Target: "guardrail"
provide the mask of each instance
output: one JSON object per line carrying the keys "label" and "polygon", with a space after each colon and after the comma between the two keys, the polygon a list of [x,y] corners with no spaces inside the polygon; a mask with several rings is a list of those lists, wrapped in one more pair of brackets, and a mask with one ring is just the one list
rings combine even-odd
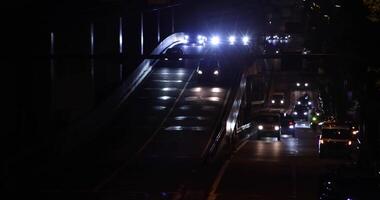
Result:
{"label": "guardrail", "polygon": [[[62,148],[62,153],[71,151],[74,148],[79,145],[84,141],[88,141],[96,137],[96,132],[102,127],[109,123],[112,119],[116,112],[120,107],[126,100],[134,91],[142,81],[150,72],[157,61],[153,59],[144,59],[142,62],[126,80],[116,90],[107,100],[85,118],[69,128],[62,136],[63,141]],[[165,39],[152,51],[151,55],[159,55],[167,49],[175,45],[183,43],[185,39],[185,33],[174,33]]]}
{"label": "guardrail", "polygon": [[248,124],[239,128],[236,126],[239,114],[242,101],[245,93],[246,87],[246,74],[242,72],[241,80],[240,78],[239,86],[235,95],[233,101],[231,108],[226,114],[226,116],[223,121],[222,126],[211,144],[205,159],[206,162],[213,158],[221,148],[224,144],[231,145],[231,140],[235,135],[244,130],[252,126]]}

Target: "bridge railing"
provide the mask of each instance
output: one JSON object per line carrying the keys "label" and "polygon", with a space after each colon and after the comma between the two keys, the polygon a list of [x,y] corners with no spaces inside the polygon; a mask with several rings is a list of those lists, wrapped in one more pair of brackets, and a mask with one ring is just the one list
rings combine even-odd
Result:
{"label": "bridge railing", "polygon": [[[99,129],[109,123],[115,115],[120,107],[139,85],[149,73],[158,61],[155,59],[144,59],[142,62],[132,73],[115,91],[112,95],[108,98],[92,112],[86,117],[68,128],[63,135],[62,153],[68,152],[83,142],[95,138]],[[165,39],[152,51],[151,55],[159,55],[172,46],[182,43],[185,39],[185,33],[174,33]]]}

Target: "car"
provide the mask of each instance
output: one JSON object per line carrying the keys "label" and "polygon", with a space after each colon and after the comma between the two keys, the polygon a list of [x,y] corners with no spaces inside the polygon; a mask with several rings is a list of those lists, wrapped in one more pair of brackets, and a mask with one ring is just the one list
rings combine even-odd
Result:
{"label": "car", "polygon": [[301,89],[308,89],[310,87],[310,83],[306,81],[299,81],[295,83],[296,90],[297,88],[298,90]]}
{"label": "car", "polygon": [[174,47],[167,49],[163,54],[163,59],[166,61],[182,61],[183,59],[184,52],[183,51],[180,47]]}
{"label": "car", "polygon": [[270,105],[275,106],[283,106],[285,103],[285,94],[282,92],[275,92],[277,93],[273,93],[271,97],[270,104]]}
{"label": "car", "polygon": [[310,96],[306,93],[305,94],[297,99],[296,104],[299,105],[303,105],[307,107],[309,108],[307,109],[312,109],[313,107],[313,101],[312,101]]}
{"label": "car", "polygon": [[219,60],[212,58],[208,58],[206,59],[201,59],[198,64],[196,71],[197,75],[199,79],[204,78],[210,78],[217,79],[220,75],[220,64]]}
{"label": "car", "polygon": [[342,156],[351,158],[355,156],[358,152],[359,147],[360,143],[359,139],[355,138],[352,133],[350,127],[343,124],[333,123],[329,123],[328,125],[324,125],[319,136],[319,156],[322,158],[328,156]]}
{"label": "car", "polygon": [[292,116],[297,120],[301,120],[308,121],[309,111],[308,107],[304,105],[300,104],[296,104],[293,109]]}
{"label": "car", "polygon": [[259,113],[255,116],[253,118],[253,122],[256,126],[257,134],[257,138],[260,139],[263,137],[276,137],[279,142],[281,139],[281,118],[280,114],[275,113],[271,113],[267,112],[269,113]]}
{"label": "car", "polygon": [[286,114],[281,117],[281,134],[284,135],[292,135],[290,136],[295,137],[295,122],[294,118],[290,115],[286,115]]}

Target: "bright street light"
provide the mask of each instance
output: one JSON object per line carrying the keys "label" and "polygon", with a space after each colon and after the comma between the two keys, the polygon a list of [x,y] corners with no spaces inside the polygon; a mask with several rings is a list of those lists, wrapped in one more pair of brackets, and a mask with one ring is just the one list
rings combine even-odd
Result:
{"label": "bright street light", "polygon": [[220,43],[220,37],[216,36],[212,36],[211,40],[211,44],[216,46],[217,45],[221,44]]}

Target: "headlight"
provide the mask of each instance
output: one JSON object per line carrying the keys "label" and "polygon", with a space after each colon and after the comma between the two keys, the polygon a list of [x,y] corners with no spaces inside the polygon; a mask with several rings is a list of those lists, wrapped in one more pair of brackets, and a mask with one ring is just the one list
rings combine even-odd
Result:
{"label": "headlight", "polygon": [[236,41],[236,37],[232,35],[233,36],[229,36],[228,40],[230,45],[234,45]]}
{"label": "headlight", "polygon": [[211,40],[211,44],[216,46],[217,45],[221,44],[220,43],[220,38],[217,36],[212,36]]}
{"label": "headlight", "polygon": [[300,105],[302,103],[299,101],[297,101],[297,104]]}
{"label": "headlight", "polygon": [[284,100],[281,100],[280,103],[283,104],[284,104]]}
{"label": "headlight", "polygon": [[293,112],[293,115],[298,115],[298,113],[297,112]]}
{"label": "headlight", "polygon": [[216,75],[220,74],[219,73],[219,71],[218,70],[214,70],[213,74]]}
{"label": "headlight", "polygon": [[308,104],[309,105],[311,105],[313,103],[309,101]]}
{"label": "headlight", "polygon": [[290,130],[291,129],[294,129],[294,125],[289,125]]}
{"label": "headlight", "polygon": [[300,85],[300,83],[296,83],[296,86],[299,87]]}
{"label": "headlight", "polygon": [[317,116],[320,116],[320,113],[316,113]]}
{"label": "headlight", "polygon": [[305,83],[304,86],[307,87],[310,85],[307,83]]}
{"label": "headlight", "polygon": [[168,58],[164,58],[165,62],[166,61],[170,60]]}
{"label": "headlight", "polygon": [[243,36],[242,39],[243,45],[248,45],[248,44],[250,40],[251,39],[247,36]]}
{"label": "headlight", "polygon": [[274,128],[277,132],[280,128],[280,127],[276,125],[275,127],[274,125]]}
{"label": "headlight", "polygon": [[353,133],[351,134],[356,135],[359,131],[358,130],[355,130],[351,132]]}
{"label": "headlight", "polygon": [[198,70],[197,72],[199,75],[203,74],[202,70]]}
{"label": "headlight", "polygon": [[271,103],[274,104],[275,102],[275,100],[271,100]]}
{"label": "headlight", "polygon": [[263,130],[263,126],[261,125],[259,125],[258,128],[259,130]]}
{"label": "headlight", "polygon": [[179,61],[182,61],[184,59],[182,58],[178,58]]}
{"label": "headlight", "polygon": [[305,112],[302,114],[306,116],[307,114],[307,112]]}

